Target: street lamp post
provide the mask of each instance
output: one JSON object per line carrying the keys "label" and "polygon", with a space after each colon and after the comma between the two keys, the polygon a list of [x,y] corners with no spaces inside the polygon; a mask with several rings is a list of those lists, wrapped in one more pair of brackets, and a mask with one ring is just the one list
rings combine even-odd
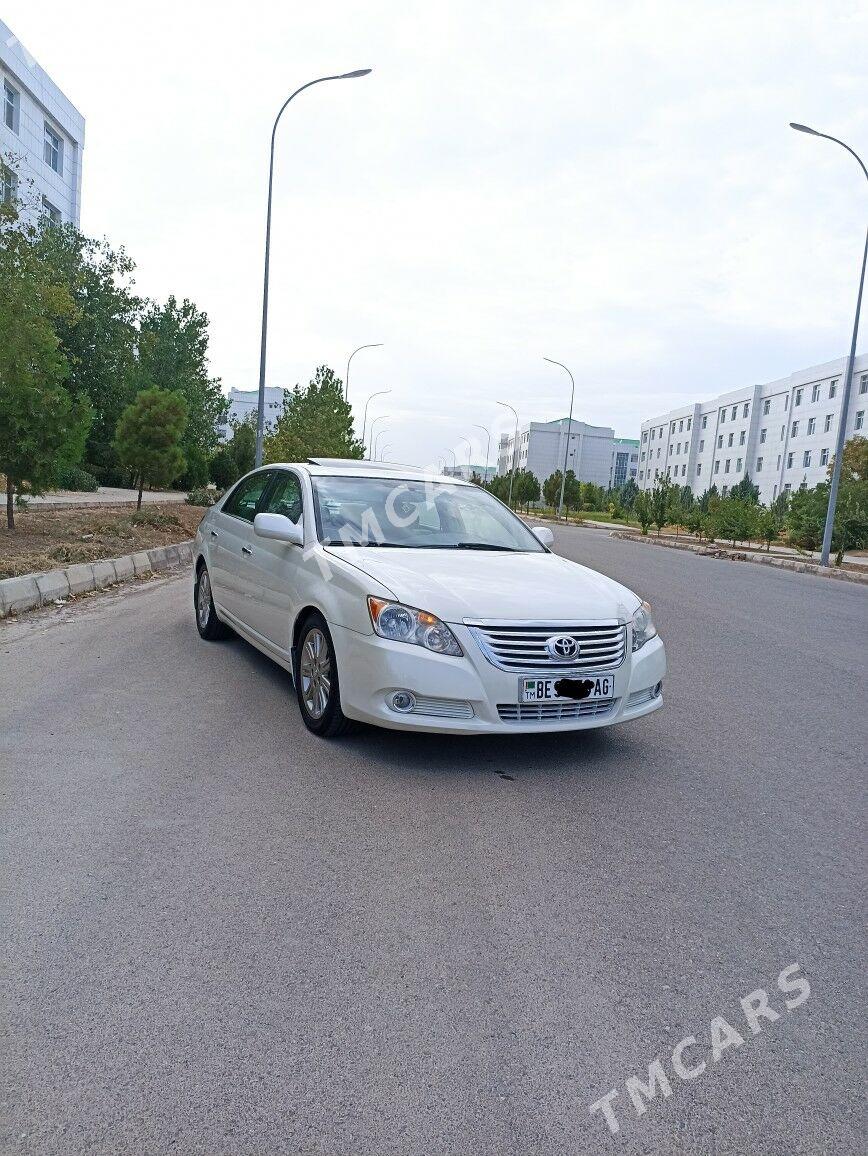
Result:
{"label": "street lamp post", "polygon": [[[379,440],[382,435],[387,432],[388,427],[384,427],[382,430],[378,431],[372,441],[373,449],[373,460],[376,461],[378,457],[378,450]],[[373,429],[373,422],[372,427]]]}
{"label": "street lamp post", "polygon": [[467,438],[461,437],[458,439],[467,445],[468,482],[470,480],[471,472],[471,460],[472,446],[470,441]]}
{"label": "street lamp post", "polygon": [[363,420],[362,443],[366,447],[367,416],[368,408],[371,400],[377,396],[385,395],[393,391],[390,389],[373,392],[367,399],[365,404]]}
{"label": "street lamp post", "polygon": [[452,454],[453,460],[453,469],[457,471],[457,458],[454,450],[450,448],[446,448],[444,452]]}
{"label": "street lamp post", "polygon": [[378,422],[391,416],[387,414],[381,414],[372,420],[368,432],[368,436],[373,444],[374,434],[374,428]]}
{"label": "street lamp post", "polygon": [[[820,566],[828,567],[834,524],[834,519],[842,465],[843,454],[846,437],[846,424],[850,398],[866,268],[868,260],[868,232],[867,230],[858,291],[854,324],[841,403],[841,414],[838,428],[827,512],[822,544]],[[839,139],[806,126],[790,122],[790,127],[798,131],[833,141],[838,144],[854,157],[868,181],[868,170],[858,154],[849,146]]]}
{"label": "street lamp post", "polygon": [[571,435],[571,431],[575,386],[573,375],[566,366],[549,358],[545,357],[544,360],[565,370],[570,377],[572,383],[569,416],[566,440],[558,509],[557,513],[558,517],[562,516],[563,508],[565,485],[565,478],[567,470],[568,454]]}
{"label": "street lamp post", "polygon": [[363,350],[373,348],[382,347],[384,343],[373,343],[364,345],[355,349],[350,355],[348,359],[344,386],[345,384],[344,397],[345,401],[348,400],[348,389],[351,363],[356,354]]}
{"label": "street lamp post", "polygon": [[511,410],[515,418],[514,447],[513,445],[512,465],[508,495],[508,505],[511,505],[518,443],[518,416],[516,411],[511,405],[497,400],[497,404],[505,407]]}
{"label": "street lamp post", "polygon": [[487,434],[487,444],[485,460],[484,481],[486,484],[488,480],[488,464],[489,460],[491,435],[489,430],[485,427],[475,422],[474,428],[478,428]]}
{"label": "street lamp post", "polygon": [[257,427],[256,436],[255,467],[261,466],[263,454],[267,331],[271,226],[275,137],[279,121],[288,104],[298,95],[309,87],[329,80],[356,78],[369,74],[372,69],[362,69],[346,73],[318,78],[303,85],[290,95],[281,107],[275,119],[271,135],[265,249],[263,295]]}

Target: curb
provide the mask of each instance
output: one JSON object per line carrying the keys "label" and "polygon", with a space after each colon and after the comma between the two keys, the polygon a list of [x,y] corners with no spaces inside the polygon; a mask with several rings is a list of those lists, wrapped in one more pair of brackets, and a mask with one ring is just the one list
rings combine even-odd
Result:
{"label": "curb", "polygon": [[0,580],[0,619],[79,594],[102,589],[137,577],[178,568],[193,563],[193,539],[113,559],[76,564],[64,569],[9,578]]}
{"label": "curb", "polygon": [[868,585],[868,573],[846,571],[838,566],[825,568],[814,562],[803,562],[767,554],[758,554],[714,546],[702,546],[686,542],[667,541],[648,536],[643,536],[624,531],[615,530],[610,532],[611,537],[664,548],[684,550],[700,556],[717,558],[732,561],[741,561],[775,567],[801,573],[813,574],[819,577]]}

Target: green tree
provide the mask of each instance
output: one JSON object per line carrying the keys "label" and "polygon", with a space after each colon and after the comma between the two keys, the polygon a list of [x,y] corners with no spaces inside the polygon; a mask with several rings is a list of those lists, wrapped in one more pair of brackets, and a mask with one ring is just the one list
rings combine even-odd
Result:
{"label": "green tree", "polygon": [[729,493],[729,497],[737,499],[744,500],[754,505],[758,505],[760,493],[759,487],[752,482],[748,473],[740,481],[733,486]]}
{"label": "green tree", "polygon": [[141,320],[136,376],[138,388],[155,388],[180,393],[186,403],[188,415],[181,448],[186,462],[186,472],[180,483],[187,489],[207,483],[209,460],[219,441],[218,426],[225,418],[229,403],[221,388],[219,379],[210,378],[208,363],[208,316],[188,300],[179,301],[172,295],[163,306],[152,302],[146,309]]}
{"label": "green tree", "polygon": [[760,539],[766,543],[767,551],[768,552],[772,543],[777,541],[780,533],[780,524],[775,514],[771,509],[761,508],[758,513],[757,524],[757,532]]}
{"label": "green tree", "polygon": [[137,510],[141,508],[143,485],[168,485],[181,474],[186,464],[182,448],[187,418],[187,404],[181,393],[155,388],[140,390],[133,402],[123,412],[118,423],[114,446],[119,463],[130,471],[138,482]]}
{"label": "green tree", "polygon": [[142,300],[132,290],[134,265],[123,249],[113,250],[106,241],[96,241],[85,236],[72,225],[41,227],[38,242],[39,255],[51,266],[57,280],[67,288],[76,310],[60,319],[57,325],[60,349],[70,366],[67,387],[74,398],[88,400],[94,414],[84,453],[86,466],[103,484],[117,484],[120,479],[112,445],[118,418],[135,393],[135,357]]}
{"label": "green tree", "polygon": [[344,399],[342,380],[326,365],[317,368],[315,375],[307,386],[285,391],[285,405],[272,433],[265,440],[265,461],[304,462],[309,456],[324,456],[341,458],[360,459],[364,457],[365,446],[354,436],[352,410]]}
{"label": "green tree", "polygon": [[0,204],[0,472],[6,476],[6,509],[8,529],[14,529],[14,498],[24,492],[39,493],[53,484],[58,468],[75,465],[80,459],[92,414],[85,400],[74,400],[64,385],[70,367],[60,345],[56,327],[75,316],[75,304],[39,251],[39,229],[19,218],[18,206],[12,201]]}
{"label": "green tree", "polygon": [[671,504],[671,485],[668,478],[662,477],[651,493],[652,522],[657,528],[658,537],[666,524]]}
{"label": "green tree", "polygon": [[727,496],[719,501],[711,515],[716,536],[731,540],[733,547],[737,541],[750,541],[759,535],[759,509],[754,503],[744,498]]}
{"label": "green tree", "polygon": [[567,511],[573,509],[577,510],[581,508],[582,500],[582,485],[572,469],[568,469],[565,476],[564,491],[564,504]]}
{"label": "green tree", "polygon": [[516,471],[513,489],[513,500],[517,507],[523,504],[528,511],[530,503],[539,501],[541,497],[540,484],[535,475],[529,470]]}
{"label": "green tree", "polygon": [[633,507],[633,511],[640,524],[643,535],[647,535],[650,526],[653,520],[653,510],[651,497],[647,491],[639,491],[634,500]]}
{"label": "green tree", "polygon": [[544,482],[542,488],[545,504],[550,507],[555,508],[559,500],[562,474],[560,470],[557,470],[547,477]]}

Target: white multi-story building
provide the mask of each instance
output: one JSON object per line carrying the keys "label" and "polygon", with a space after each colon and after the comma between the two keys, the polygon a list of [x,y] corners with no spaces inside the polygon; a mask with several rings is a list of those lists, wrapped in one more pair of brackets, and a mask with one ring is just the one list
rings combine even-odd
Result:
{"label": "white multi-story building", "polygon": [[[258,390],[240,390],[232,388],[229,392],[229,409],[226,422],[219,429],[220,436],[225,440],[231,436],[233,425],[256,414],[258,409]],[[272,427],[281,415],[284,408],[284,387],[265,387],[265,413],[264,422],[266,429]]]}
{"label": "white multi-story building", "polygon": [[2,84],[2,118],[0,122],[0,199],[19,198],[28,214],[46,214],[56,223],[72,223],[78,228],[80,220],[82,160],[85,121],[82,116],[24,48],[4,22],[0,21],[0,80]]}
{"label": "white multi-story building", "polygon": [[[638,485],[647,490],[664,476],[700,495],[714,483],[722,494],[747,475],[759,487],[761,502],[772,502],[781,492],[799,489],[803,482],[810,488],[827,479],[827,464],[834,455],[842,407],[842,391],[847,358],[793,372],[789,377],[723,394],[708,401],[689,404],[642,423],[640,443]],[[868,407],[868,354],[856,357],[845,431],[845,438],[868,434],[865,418]]]}
{"label": "white multi-story building", "polygon": [[624,484],[629,480],[637,481],[640,446],[639,439],[613,438],[613,445],[609,484],[610,488],[618,487]]}
{"label": "white multi-story building", "polygon": [[498,474],[508,473],[512,468],[515,455],[515,469],[531,471],[541,483],[558,470],[563,469],[565,452],[567,456],[567,470],[572,469],[578,480],[608,487],[612,476],[615,439],[613,428],[592,426],[577,420],[564,418],[545,423],[532,421],[519,429],[517,452],[514,433],[505,434],[501,437],[498,449]]}

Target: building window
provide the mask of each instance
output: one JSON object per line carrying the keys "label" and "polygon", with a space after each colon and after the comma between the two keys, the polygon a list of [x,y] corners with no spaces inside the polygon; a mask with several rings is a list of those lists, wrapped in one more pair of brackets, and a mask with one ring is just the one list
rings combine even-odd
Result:
{"label": "building window", "polygon": [[827,466],[829,459],[829,448],[825,448],[821,450],[820,459],[820,466]]}
{"label": "building window", "polygon": [[756,472],[758,473],[762,471],[763,461],[763,457],[758,457],[756,460]]}
{"label": "building window", "polygon": [[837,389],[837,380],[833,380],[830,384],[829,389],[829,399],[833,399],[836,395]]}
{"label": "building window", "polygon": [[686,476],[686,464],[683,464],[681,470],[682,477]]}
{"label": "building window", "polygon": [[828,433],[831,428],[833,418],[834,414],[827,414],[825,418],[824,427],[824,432]]}
{"label": "building window", "polygon": [[816,403],[820,397],[820,387],[819,383],[812,386],[811,401]]}
{"label": "building window", "polygon": [[741,472],[743,463],[742,458],[738,457],[736,461],[736,472]]}
{"label": "building window", "polygon": [[798,428],[799,424],[798,421],[793,421],[791,427],[791,437],[794,438],[798,436]]}
{"label": "building window", "polygon": [[793,466],[794,455],[791,451],[787,456],[787,469],[791,469]]}
{"label": "building window", "polygon": [[745,403],[743,407],[743,417],[747,419],[749,412],[749,403]]}
{"label": "building window", "polygon": [[725,422],[726,418],[726,410],[724,407],[720,412],[720,420],[721,424]]}
{"label": "building window", "polygon": [[707,427],[707,415],[702,416],[702,428],[704,431]]}
{"label": "building window", "polygon": [[652,428],[650,432],[650,439],[653,440],[655,439],[655,429]]}
{"label": "building window", "polygon": [[783,441],[785,438],[785,433],[786,427],[782,425],[781,430],[780,436],[780,440]]}
{"label": "building window", "polygon": [[787,482],[788,483],[785,483],[783,488],[786,493],[787,491],[787,493],[791,492],[791,483]]}
{"label": "building window", "polygon": [[657,458],[659,459],[660,455],[660,447],[658,447],[656,453]]}
{"label": "building window", "polygon": [[816,419],[813,417],[808,420],[807,435],[810,436],[815,433],[816,425]]}
{"label": "building window", "polygon": [[763,402],[763,407],[762,411],[763,415],[768,415],[770,412],[771,400],[766,398]]}
{"label": "building window", "polygon": [[700,439],[698,448],[698,452],[703,452],[704,448],[704,439]]}
{"label": "building window", "polygon": [[[687,431],[690,431],[692,423],[692,419],[688,418],[687,420],[686,427]],[[868,382],[868,375],[863,378],[863,382]],[[865,392],[863,389],[861,392]]]}
{"label": "building window", "polygon": [[683,432],[684,423],[683,419],[679,421],[678,432]]}
{"label": "building window", "polygon": [[727,444],[730,448],[733,444],[734,435],[731,431],[728,436],[728,439]]}
{"label": "building window", "polygon": [[759,441],[761,444],[765,443],[767,434],[767,429],[765,428],[760,429]]}
{"label": "building window", "polygon": [[777,462],[776,469],[779,471],[781,467],[781,455],[777,455]]}
{"label": "building window", "polygon": [[788,407],[788,402],[789,398],[788,395],[784,395],[784,408],[785,412],[787,411]]}
{"label": "building window", "polygon": [[718,449],[723,447],[723,435],[718,435],[717,444]]}
{"label": "building window", "polygon": [[[55,206],[43,194],[42,199],[42,211],[48,218],[53,225],[59,225],[63,222],[60,210]],[[273,404],[270,408],[276,408]]]}
{"label": "building window", "polygon": [[724,467],[724,473],[729,473],[730,471],[731,459],[726,459]]}
{"label": "building window", "polygon": [[647,430],[642,432],[642,441],[643,443],[647,441],[648,436],[648,432]]}
{"label": "building window", "polygon": [[795,391],[794,400],[794,406],[800,406],[802,401],[803,390],[804,389],[800,388]]}
{"label": "building window", "polygon": [[863,374],[860,379],[859,395],[863,395],[868,393],[868,374]]}
{"label": "building window", "polygon": [[739,445],[744,445],[745,443],[746,433],[745,429],[740,432]]}
{"label": "building window", "polygon": [[63,142],[60,136],[46,122],[44,126],[44,162],[61,177],[63,173]]}
{"label": "building window", "polygon": [[714,463],[714,472],[715,474],[719,473],[720,460],[716,460]]}
{"label": "building window", "polygon": [[4,80],[4,122],[6,127],[16,135],[19,135],[20,94],[9,82]]}
{"label": "building window", "polygon": [[731,412],[731,420],[735,421],[737,414],[737,406],[733,406]]}
{"label": "building window", "polygon": [[701,475],[701,463],[697,464],[696,471],[696,475],[699,476]]}
{"label": "building window", "polygon": [[676,455],[679,455],[681,451],[681,443],[679,442],[678,441],[677,446],[675,451]]}
{"label": "building window", "polygon": [[0,201],[7,203],[17,199],[18,185],[18,175],[9,167],[0,163]]}
{"label": "building window", "polygon": [[854,427],[855,430],[860,430],[863,428],[864,420],[864,410],[862,411],[857,411],[855,418]]}
{"label": "building window", "polygon": [[671,423],[670,429],[670,433],[674,433],[675,431],[675,423],[673,420]]}
{"label": "building window", "polygon": [[803,468],[808,468],[811,464],[811,450],[806,450],[803,454]]}

